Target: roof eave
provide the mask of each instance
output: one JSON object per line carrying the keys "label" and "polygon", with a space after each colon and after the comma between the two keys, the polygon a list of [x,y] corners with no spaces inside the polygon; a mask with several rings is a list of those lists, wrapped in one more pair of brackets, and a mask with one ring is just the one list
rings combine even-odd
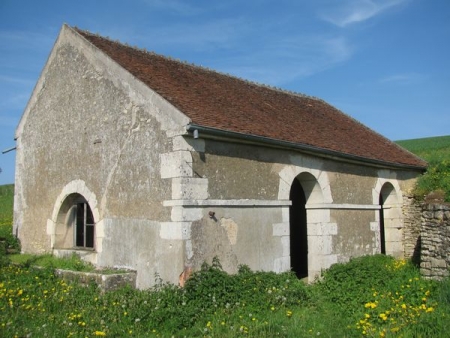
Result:
{"label": "roof eave", "polygon": [[424,172],[427,166],[419,166],[392,162],[388,162],[340,152],[304,144],[296,143],[255,135],[247,134],[225,130],[213,128],[191,123],[186,126],[186,130],[188,134],[193,135],[196,129],[201,137],[207,139],[223,140],[246,144],[260,145],[287,150],[292,150],[339,161],[381,168],[409,170]]}

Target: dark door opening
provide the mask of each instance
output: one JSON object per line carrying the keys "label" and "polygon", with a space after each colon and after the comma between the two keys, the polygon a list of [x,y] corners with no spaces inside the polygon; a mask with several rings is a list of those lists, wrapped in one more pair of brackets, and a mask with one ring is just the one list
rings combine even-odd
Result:
{"label": "dark door opening", "polygon": [[300,183],[297,179],[294,179],[290,192],[290,199],[292,203],[290,207],[290,247],[291,269],[297,276],[299,278],[304,278],[308,276],[308,253],[307,230],[306,201],[305,193]]}
{"label": "dark door opening", "polygon": [[379,198],[380,210],[379,216],[380,232],[380,240],[381,254],[386,254],[385,232],[385,227],[384,212],[384,208],[383,210],[384,203],[382,195],[380,194]]}

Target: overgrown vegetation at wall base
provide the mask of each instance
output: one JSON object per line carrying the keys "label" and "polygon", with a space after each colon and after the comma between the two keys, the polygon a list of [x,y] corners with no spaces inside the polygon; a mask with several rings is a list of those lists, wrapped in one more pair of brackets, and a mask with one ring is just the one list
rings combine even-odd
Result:
{"label": "overgrown vegetation at wall base", "polygon": [[318,336],[333,337],[448,337],[447,325],[450,314],[450,279],[439,282],[422,279],[414,266],[405,261],[399,261],[387,256],[378,255],[354,259],[348,263],[335,265],[326,272],[322,280],[312,285],[306,285],[290,273],[279,274],[264,272],[253,272],[243,265],[236,275],[229,275],[223,271],[217,259],[210,265],[206,264],[188,280],[185,288],[159,283],[151,290],[142,291],[125,288],[113,292],[101,293],[96,286],[85,287],[68,283],[55,277],[52,269],[37,269],[18,265],[4,264],[0,269],[0,337],[89,337],[93,336],[132,337],[314,337]]}
{"label": "overgrown vegetation at wall base", "polygon": [[426,160],[429,164],[427,172],[419,179],[415,192],[418,197],[423,197],[432,192],[436,192],[443,195],[446,202],[450,202],[450,136],[442,136],[440,137],[435,137],[409,140],[397,141],[398,144],[420,157]]}
{"label": "overgrown vegetation at wall base", "polygon": [[[66,262],[57,262],[48,256],[39,257],[15,256],[16,263],[12,265],[4,250],[0,262],[0,337],[77,337],[105,336],[114,337],[315,337],[449,337],[447,326],[450,314],[450,278],[439,282],[423,279],[416,267],[408,262],[381,255],[356,258],[347,263],[334,265],[325,272],[322,279],[311,285],[306,285],[290,273],[254,272],[242,265],[235,276],[224,273],[218,260],[214,260],[211,265],[206,264],[188,280],[184,288],[162,283],[156,275],[157,284],[153,289],[143,291],[126,288],[103,294],[95,284],[85,288],[76,283],[70,283],[56,277],[53,269],[56,265],[64,264],[76,270],[85,269],[76,257],[69,257]],[[3,232],[11,234],[12,226],[12,189],[8,188],[9,207],[3,208],[0,220]],[[34,268],[36,263],[48,266],[43,268]]]}

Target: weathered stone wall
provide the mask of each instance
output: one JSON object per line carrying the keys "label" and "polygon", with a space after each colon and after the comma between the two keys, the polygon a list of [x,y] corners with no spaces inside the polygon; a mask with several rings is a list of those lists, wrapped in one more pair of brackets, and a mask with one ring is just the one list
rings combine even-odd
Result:
{"label": "weathered stone wall", "polygon": [[[413,255],[420,225],[414,223],[418,212],[407,194],[414,185],[417,173],[410,171],[397,171],[334,161],[305,154],[293,153],[291,151],[205,139],[201,150],[191,152],[193,173],[202,181],[203,196],[195,203],[189,199],[186,203],[194,203],[197,216],[193,221],[188,247],[192,246],[193,257],[187,260],[187,264],[196,268],[203,260],[210,261],[215,254],[219,253],[222,265],[232,272],[235,264],[244,263],[255,269],[269,269],[272,263],[274,271],[283,271],[290,268],[290,222],[289,218],[290,190],[294,179],[299,180],[306,196],[308,257],[308,268],[311,278],[334,263],[347,261],[353,257],[381,252],[380,221],[381,207],[384,211],[385,245],[387,254],[400,258]],[[226,212],[229,223],[234,224],[236,231],[236,244],[224,246],[228,242],[210,234],[206,235],[209,224],[214,229],[204,209],[215,211],[218,219],[222,218],[222,212]],[[258,252],[263,242],[268,245],[264,248],[265,260],[258,260]],[[251,199],[254,206],[240,209],[246,199]],[[196,228],[202,229],[209,240],[197,236]],[[257,241],[263,231],[272,228],[275,237],[268,233]],[[403,245],[404,234],[411,243],[406,250]],[[244,243],[245,235],[253,239],[253,244]],[[271,202],[285,203],[277,206],[268,207]],[[263,214],[262,222],[254,222]],[[383,206],[380,205],[380,196],[383,196]],[[214,206],[207,200],[217,201]],[[194,204],[189,211],[193,216]],[[283,204],[284,212],[278,212]],[[224,228],[219,222],[218,230]],[[414,228],[403,229],[410,226]]]}
{"label": "weathered stone wall", "polygon": [[423,276],[433,279],[441,279],[449,275],[450,259],[450,206],[439,204],[426,204],[423,206],[421,236],[421,260],[420,269]]}
{"label": "weathered stone wall", "polygon": [[[172,244],[172,238],[165,239],[160,222],[170,221],[170,209],[163,206],[161,202],[171,198],[171,181],[161,178],[161,172],[168,169],[161,162],[160,154],[172,151],[172,136],[180,131],[176,128],[187,123],[188,119],[147,87],[107,58],[68,28],[63,28],[16,131],[17,145],[16,183],[14,213],[14,233],[18,234],[24,252],[34,253],[53,252],[56,256],[74,248],[72,224],[61,210],[70,196],[76,194],[84,197],[92,210],[95,223],[95,250],[75,250],[85,259],[99,266],[120,266],[138,270],[137,286],[143,288],[153,285],[155,273],[165,280],[176,281],[182,269],[183,246],[181,239]],[[62,231],[66,231],[66,238],[62,238]]]}
{"label": "weathered stone wall", "polygon": [[420,239],[422,206],[411,194],[405,194],[403,197],[404,202],[403,204],[404,226],[404,246],[405,258],[410,259],[416,264],[420,264],[420,257],[421,243]]}

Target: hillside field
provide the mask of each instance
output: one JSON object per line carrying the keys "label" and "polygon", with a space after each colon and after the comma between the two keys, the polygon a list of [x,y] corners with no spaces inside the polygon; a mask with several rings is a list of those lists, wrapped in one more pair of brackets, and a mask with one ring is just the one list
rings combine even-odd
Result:
{"label": "hillside field", "polygon": [[450,136],[442,136],[438,137],[434,137],[417,139],[405,140],[396,141],[396,143],[413,153],[427,161],[433,160],[435,158],[450,160]]}

